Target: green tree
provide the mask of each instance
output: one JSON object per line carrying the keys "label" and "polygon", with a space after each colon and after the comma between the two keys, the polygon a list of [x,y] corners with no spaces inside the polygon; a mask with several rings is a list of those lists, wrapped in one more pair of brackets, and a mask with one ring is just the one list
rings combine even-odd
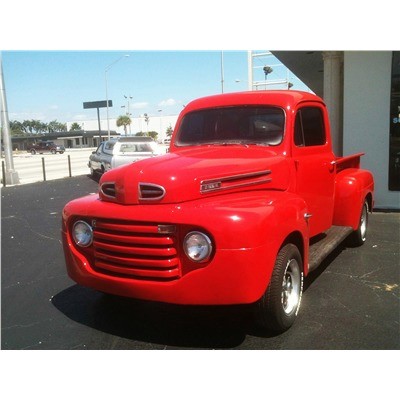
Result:
{"label": "green tree", "polygon": [[158,135],[159,134],[155,131],[151,131],[147,132],[140,131],[135,134],[135,136],[145,137],[147,136],[151,137],[155,140],[157,139]]}
{"label": "green tree", "polygon": [[125,136],[127,133],[127,125],[128,127],[131,123],[131,118],[127,115],[123,115],[119,116],[116,122],[117,127],[119,127],[123,126],[124,128]]}
{"label": "green tree", "polygon": [[49,133],[53,132],[57,132],[66,131],[67,129],[67,128],[66,124],[64,124],[56,120],[53,120],[47,124],[47,129]]}
{"label": "green tree", "polygon": [[147,125],[147,133],[148,131],[149,122],[150,118],[147,113],[144,113],[144,118]]}
{"label": "green tree", "polygon": [[159,134],[155,131],[150,131],[148,132],[148,136],[149,136],[155,140],[156,142],[158,135]]}
{"label": "green tree", "polygon": [[170,138],[171,137],[173,133],[173,129],[171,125],[170,124],[166,131],[166,136]]}
{"label": "green tree", "polygon": [[14,120],[15,121],[10,121],[10,125],[11,133],[12,136],[24,135],[25,133],[25,128],[21,122]]}
{"label": "green tree", "polygon": [[75,122],[71,124],[70,131],[78,131],[82,130],[82,127],[78,124],[80,123]]}

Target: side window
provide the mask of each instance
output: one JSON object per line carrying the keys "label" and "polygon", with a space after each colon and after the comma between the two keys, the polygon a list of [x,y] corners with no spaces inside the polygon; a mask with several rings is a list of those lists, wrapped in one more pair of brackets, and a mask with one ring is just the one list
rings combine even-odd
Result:
{"label": "side window", "polygon": [[101,153],[103,149],[104,142],[100,144],[96,151],[96,152],[98,155],[101,154]]}
{"label": "side window", "polygon": [[325,129],[324,125],[322,112],[320,108],[314,107],[304,107],[297,112],[295,123],[294,140],[296,146],[313,146],[324,145],[326,142]]}
{"label": "side window", "polygon": [[105,143],[103,148],[105,153],[110,154],[112,154],[113,149],[115,144],[115,142],[109,141],[105,142]]}

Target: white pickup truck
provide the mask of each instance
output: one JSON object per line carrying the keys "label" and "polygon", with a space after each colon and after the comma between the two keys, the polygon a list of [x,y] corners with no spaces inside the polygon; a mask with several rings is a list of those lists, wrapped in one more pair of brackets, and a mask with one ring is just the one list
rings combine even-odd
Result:
{"label": "white pickup truck", "polygon": [[97,173],[102,174],[107,171],[114,168],[137,161],[147,158],[156,156],[160,154],[157,143],[150,137],[139,137],[123,137],[102,142],[97,149],[90,155],[88,165],[91,175],[93,176]]}

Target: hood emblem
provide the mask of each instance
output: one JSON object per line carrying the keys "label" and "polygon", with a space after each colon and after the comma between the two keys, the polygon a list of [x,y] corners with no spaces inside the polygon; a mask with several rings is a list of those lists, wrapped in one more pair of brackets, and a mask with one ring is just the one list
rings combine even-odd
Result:
{"label": "hood emblem", "polygon": [[138,192],[139,196],[139,200],[146,201],[155,201],[160,200],[165,196],[166,192],[164,188],[162,186],[150,183],[139,183]]}

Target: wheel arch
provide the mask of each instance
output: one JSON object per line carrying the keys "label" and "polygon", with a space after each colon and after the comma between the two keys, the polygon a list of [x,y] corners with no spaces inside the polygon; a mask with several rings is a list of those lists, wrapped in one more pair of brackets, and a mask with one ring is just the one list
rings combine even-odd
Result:
{"label": "wheel arch", "polygon": [[305,257],[305,250],[306,246],[305,244],[305,240],[301,232],[299,231],[294,231],[288,235],[282,244],[281,248],[282,248],[287,244],[291,244],[295,245],[298,249],[301,255],[303,263],[303,271],[304,273],[304,269],[305,261],[304,263]]}
{"label": "wheel arch", "polygon": [[333,225],[344,226],[351,226],[355,231],[358,227],[359,219],[362,211],[362,207],[366,199],[367,200],[369,209],[371,211],[373,207],[373,200],[374,182],[372,174],[368,171],[360,169],[350,168],[339,172],[336,178],[335,189],[335,200],[333,221]]}

